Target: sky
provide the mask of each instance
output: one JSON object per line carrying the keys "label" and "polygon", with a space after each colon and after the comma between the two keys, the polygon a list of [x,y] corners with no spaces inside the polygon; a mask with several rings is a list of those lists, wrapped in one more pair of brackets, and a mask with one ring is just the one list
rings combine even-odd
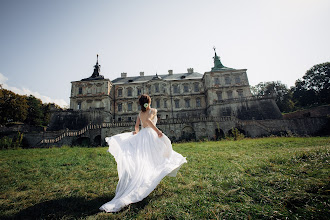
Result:
{"label": "sky", "polygon": [[167,74],[170,69],[175,73],[185,73],[189,67],[202,74],[211,70],[213,66],[214,46],[224,66],[239,69],[247,69],[250,86],[269,81],[280,81],[290,87],[314,65],[330,61],[330,0],[324,0],[168,0],[164,1],[156,0],[36,0],[0,0],[0,83],[5,88],[20,94],[31,94],[45,102],[54,102],[63,107],[68,106],[72,81],[78,81],[92,75],[97,53],[101,67],[101,74],[112,81],[124,72],[129,76],[136,76],[145,71],[145,75]]}

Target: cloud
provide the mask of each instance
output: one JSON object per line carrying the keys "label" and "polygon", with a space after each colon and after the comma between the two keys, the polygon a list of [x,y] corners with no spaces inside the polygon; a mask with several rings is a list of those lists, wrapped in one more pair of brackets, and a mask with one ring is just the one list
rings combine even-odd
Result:
{"label": "cloud", "polygon": [[43,103],[54,103],[62,107],[68,107],[68,104],[62,99],[53,99],[47,96],[41,94],[37,92],[34,92],[27,88],[19,88],[10,86],[5,83],[8,81],[8,78],[1,73],[0,74],[0,84],[2,84],[3,88],[11,91],[18,94],[23,95],[32,95],[36,97],[37,98],[41,99]]}

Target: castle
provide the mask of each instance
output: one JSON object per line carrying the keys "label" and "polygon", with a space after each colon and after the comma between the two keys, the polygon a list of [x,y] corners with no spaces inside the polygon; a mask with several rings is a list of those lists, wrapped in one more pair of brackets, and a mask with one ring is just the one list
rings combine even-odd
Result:
{"label": "castle", "polygon": [[160,75],[146,76],[141,71],[139,76],[128,77],[126,73],[122,73],[121,77],[113,80],[105,79],[100,73],[100,66],[97,61],[92,76],[72,83],[70,102],[70,108],[76,111],[84,111],[92,109],[102,109],[109,114],[103,121],[110,122],[125,122],[135,120],[140,107],[137,102],[138,97],[142,94],[149,94],[152,98],[152,107],[158,108],[158,116],[160,119],[179,118],[188,118],[202,116],[235,116],[246,119],[250,118],[261,119],[281,117],[279,110],[273,103],[269,103],[275,111],[270,114],[261,114],[260,109],[253,112],[249,111],[249,114],[234,103],[249,102],[251,105],[252,96],[246,72],[246,69],[236,69],[224,67],[215,52],[214,61],[214,66],[211,71],[203,74],[195,72],[193,68],[188,68],[186,73],[179,73],[175,74],[170,69],[166,75]]}
{"label": "castle", "polygon": [[[64,142],[68,144],[72,142],[80,144],[83,139],[89,143],[103,144],[105,137],[120,133],[134,130],[135,121],[141,106],[137,102],[139,96],[146,93],[151,96],[152,100],[151,106],[158,109],[158,127],[173,140],[208,139],[216,139],[222,137],[234,128],[238,128],[241,132],[248,136],[256,136],[265,134],[260,129],[270,133],[269,129],[258,124],[259,130],[252,126],[243,126],[249,121],[274,120],[281,120],[282,116],[273,98],[269,97],[255,97],[251,95],[246,69],[237,69],[225,67],[221,62],[219,57],[214,49],[214,65],[211,70],[203,74],[195,72],[193,68],[188,68],[186,73],[174,73],[170,69],[167,74],[144,75],[143,71],[137,76],[128,77],[126,73],[121,73],[121,77],[111,80],[104,78],[100,71],[101,67],[98,62],[98,57],[91,76],[78,81],[71,82],[70,109],[61,112],[54,109],[48,129],[49,132],[59,132],[58,138],[49,139],[45,138],[41,143],[57,143]],[[77,138],[63,138],[68,136]],[[72,131],[69,136],[68,131]]]}

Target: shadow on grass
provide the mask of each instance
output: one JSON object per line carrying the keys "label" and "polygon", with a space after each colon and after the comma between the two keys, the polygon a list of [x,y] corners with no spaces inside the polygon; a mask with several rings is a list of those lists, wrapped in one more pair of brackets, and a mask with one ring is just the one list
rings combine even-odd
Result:
{"label": "shadow on grass", "polygon": [[[27,208],[12,216],[1,216],[0,214],[0,219],[56,219],[76,219],[94,215],[101,212],[98,208],[110,200],[114,197],[101,197],[89,200],[81,197],[72,197],[70,198],[64,198],[53,200],[48,201],[37,204]],[[124,208],[119,212],[124,212],[128,209],[134,212],[137,212],[142,209],[148,204],[150,199],[146,198],[144,200],[137,203],[132,204]]]}
{"label": "shadow on grass", "polygon": [[108,197],[101,197],[89,200],[81,197],[72,197],[70,198],[64,198],[53,200],[43,202],[32,206],[20,211],[20,212],[13,216],[5,216],[7,217],[2,216],[1,219],[59,219],[63,218],[70,219],[75,219],[84,217],[96,214],[96,213],[100,212],[99,207],[103,204],[113,199]]}

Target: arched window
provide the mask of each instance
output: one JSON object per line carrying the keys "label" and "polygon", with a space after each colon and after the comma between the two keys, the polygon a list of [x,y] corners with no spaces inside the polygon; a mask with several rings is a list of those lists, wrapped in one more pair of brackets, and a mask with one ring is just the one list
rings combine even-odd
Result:
{"label": "arched window", "polygon": [[197,83],[194,83],[194,92],[199,92],[199,83],[195,82]]}
{"label": "arched window", "polygon": [[231,80],[229,76],[225,76],[225,84],[227,85],[231,84]]}
{"label": "arched window", "polygon": [[235,79],[235,83],[237,84],[241,83],[241,79],[240,76],[236,76]]}
{"label": "arched window", "polygon": [[223,100],[222,96],[222,92],[220,91],[218,92],[217,93],[217,97],[218,101],[222,101]]}
{"label": "arched window", "polygon": [[122,103],[118,103],[118,112],[121,112],[122,110]]}
{"label": "arched window", "polygon": [[189,85],[187,84],[182,85],[184,86],[184,92],[187,93],[189,92]]}
{"label": "arched window", "polygon": [[117,96],[120,97],[122,97],[122,93],[123,89],[122,88],[118,88],[117,92]]}
{"label": "arched window", "polygon": [[128,111],[132,111],[132,107],[133,103],[131,102],[129,102],[128,105]]}
{"label": "arched window", "polygon": [[179,108],[180,107],[179,104],[179,100],[177,99],[173,101],[175,102],[175,108]]}
{"label": "arched window", "polygon": [[168,100],[164,99],[164,108],[167,108],[167,101]]}
{"label": "arched window", "polygon": [[228,99],[232,99],[233,98],[232,93],[232,91],[227,91],[227,95]]}
{"label": "arched window", "polygon": [[186,108],[190,108],[190,99],[185,99],[185,106]]}
{"label": "arched window", "polygon": [[127,88],[127,96],[131,97],[132,95],[132,90],[133,92],[132,88],[128,87],[130,88]]}
{"label": "arched window", "polygon": [[139,97],[142,93],[142,89],[141,88],[137,88],[137,94]]}
{"label": "arched window", "polygon": [[200,98],[196,98],[196,107],[201,107],[201,99]]}
{"label": "arched window", "polygon": [[159,84],[157,82],[154,86],[155,88],[155,92],[158,93],[159,93]]}
{"label": "arched window", "polygon": [[176,84],[174,84],[173,87],[173,93],[179,93],[179,86]]}
{"label": "arched window", "polygon": [[220,81],[218,77],[214,78],[215,85],[220,85]]}

